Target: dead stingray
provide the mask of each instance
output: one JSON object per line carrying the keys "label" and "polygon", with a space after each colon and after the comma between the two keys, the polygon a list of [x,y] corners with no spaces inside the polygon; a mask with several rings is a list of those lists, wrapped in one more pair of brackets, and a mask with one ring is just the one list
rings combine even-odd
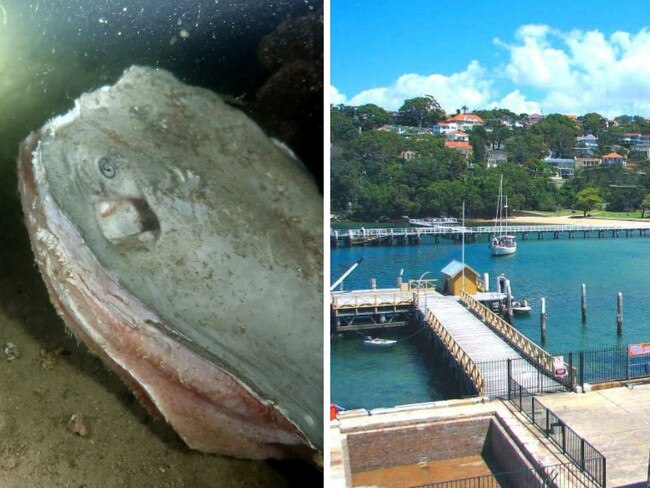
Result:
{"label": "dead stingray", "polygon": [[208,90],[187,86],[165,71],[132,66],[115,85],[82,95],[71,112],[52,120],[22,144],[19,160],[19,183],[26,223],[36,259],[54,305],[73,333],[117,372],[150,410],[163,415],[190,447],[206,452],[253,458],[300,456],[318,458],[323,440],[322,200],[309,174],[287,151],[265,136],[256,124]]}

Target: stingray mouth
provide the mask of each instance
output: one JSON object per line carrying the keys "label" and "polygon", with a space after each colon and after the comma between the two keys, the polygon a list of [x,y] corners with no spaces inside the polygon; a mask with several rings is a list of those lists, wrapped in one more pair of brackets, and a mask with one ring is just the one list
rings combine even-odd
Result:
{"label": "stingray mouth", "polygon": [[105,237],[112,242],[121,242],[127,239],[137,239],[144,242],[157,239],[160,233],[160,224],[156,215],[146,201],[141,198],[119,198],[117,199],[98,199],[95,204],[95,213],[98,225]]}

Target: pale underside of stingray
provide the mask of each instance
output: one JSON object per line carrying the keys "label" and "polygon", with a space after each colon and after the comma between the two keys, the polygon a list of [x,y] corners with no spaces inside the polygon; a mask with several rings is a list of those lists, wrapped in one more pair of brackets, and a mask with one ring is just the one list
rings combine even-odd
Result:
{"label": "pale underside of stingray", "polygon": [[83,96],[70,113],[53,120],[23,143],[19,164],[20,188],[26,220],[36,258],[53,302],[69,328],[129,384],[146,406],[162,415],[192,448],[251,458],[311,456],[322,448],[323,377],[322,290],[322,198],[300,164],[270,141],[254,123],[209,92],[184,85],[165,72],[132,67],[115,85]]}

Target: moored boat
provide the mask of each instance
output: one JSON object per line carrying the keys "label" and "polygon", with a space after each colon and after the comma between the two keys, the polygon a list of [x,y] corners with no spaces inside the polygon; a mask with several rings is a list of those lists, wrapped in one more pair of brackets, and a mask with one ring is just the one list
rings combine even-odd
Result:
{"label": "moored boat", "polygon": [[373,338],[369,336],[367,336],[364,340],[364,345],[375,346],[385,347],[389,347],[395,345],[397,342],[397,340],[393,340],[380,338]]}
{"label": "moored boat", "polygon": [[497,212],[495,222],[495,233],[490,243],[491,252],[493,256],[498,256],[514,254],[517,248],[516,239],[514,235],[508,235],[507,224],[507,196],[503,196],[503,175],[501,175],[497,207]]}

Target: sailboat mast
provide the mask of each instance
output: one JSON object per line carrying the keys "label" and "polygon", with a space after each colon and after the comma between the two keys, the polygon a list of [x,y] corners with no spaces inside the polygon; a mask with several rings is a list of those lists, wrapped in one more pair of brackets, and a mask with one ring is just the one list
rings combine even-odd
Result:
{"label": "sailboat mast", "polygon": [[504,196],[505,200],[504,211],[504,235],[507,235],[508,233],[507,227],[508,223],[507,221],[508,211],[508,203],[507,196],[508,195]]}

